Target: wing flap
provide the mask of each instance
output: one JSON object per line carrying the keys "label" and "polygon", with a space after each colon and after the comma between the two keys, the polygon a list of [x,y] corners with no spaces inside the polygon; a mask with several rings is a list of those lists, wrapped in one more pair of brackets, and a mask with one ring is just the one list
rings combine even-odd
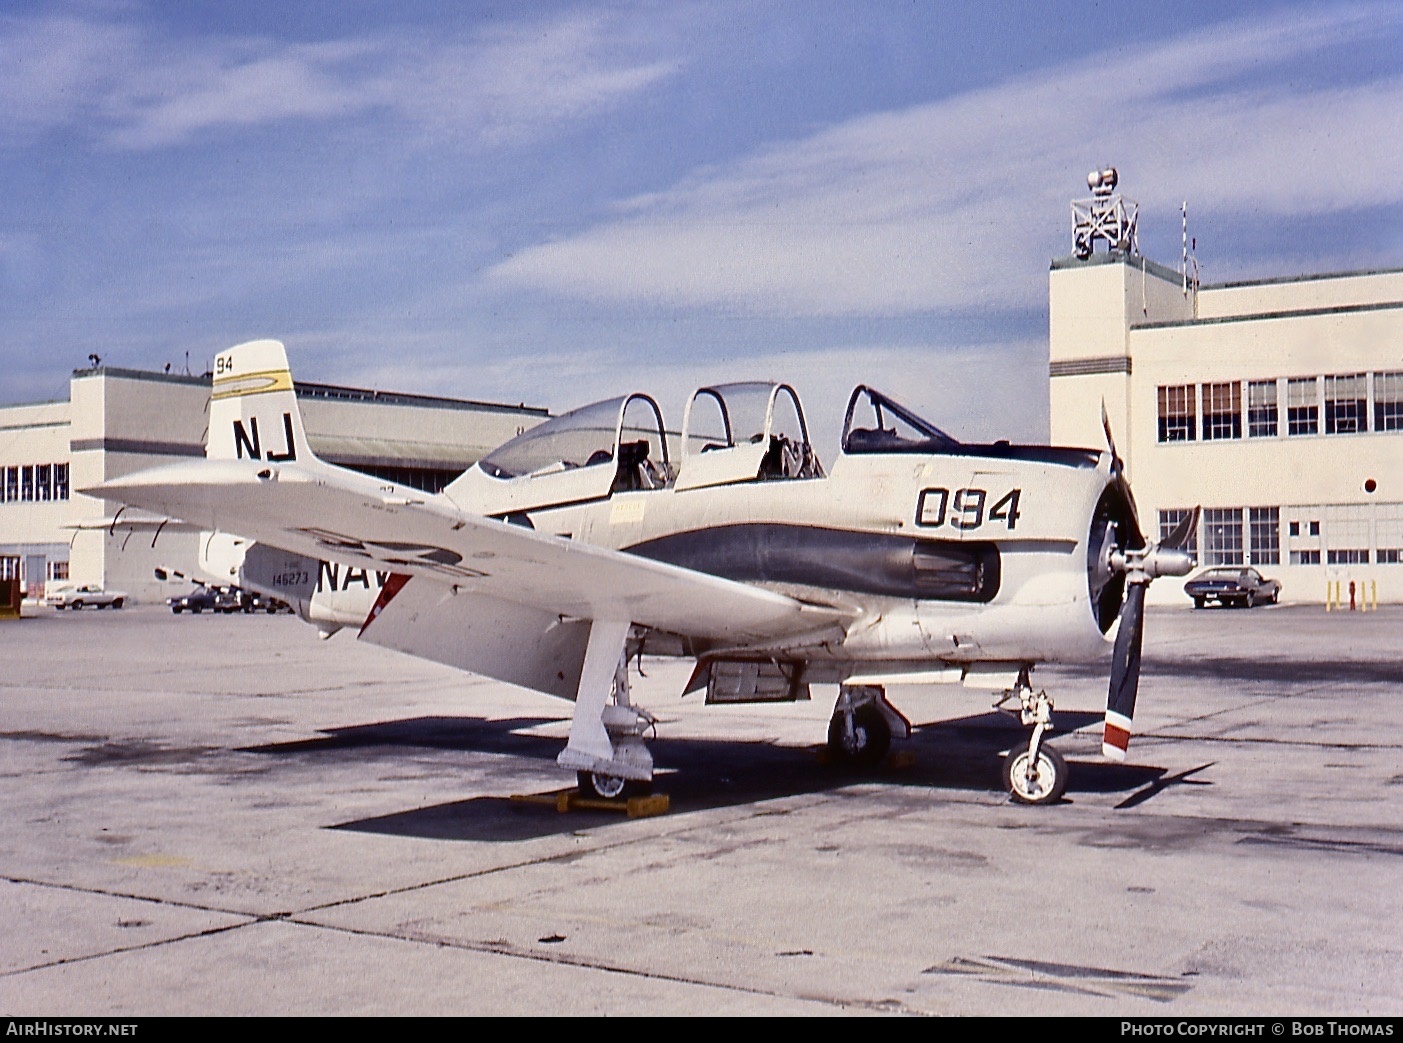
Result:
{"label": "wing flap", "polygon": [[452,587],[413,578],[399,589],[361,633],[365,641],[502,681],[568,699],[575,699],[590,629],[589,622],[565,620],[552,613],[505,600],[467,593],[455,593]]}
{"label": "wing flap", "polygon": [[453,593],[518,604],[560,619],[621,619],[683,635],[723,641],[735,645],[758,644],[848,619],[842,610],[807,604],[785,595],[668,564],[576,542],[462,511],[444,496],[424,493],[406,497],[404,488],[312,459],[274,466],[251,460],[193,460],[121,477],[83,491],[163,513],[202,527],[228,532],[311,557],[423,578]]}

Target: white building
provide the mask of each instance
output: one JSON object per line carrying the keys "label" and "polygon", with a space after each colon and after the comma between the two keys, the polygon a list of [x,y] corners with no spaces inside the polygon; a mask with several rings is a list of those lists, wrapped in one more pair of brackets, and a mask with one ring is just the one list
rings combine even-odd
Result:
{"label": "white building", "polygon": [[[1135,492],[1146,537],[1161,538],[1195,505],[1203,506],[1197,546],[1201,564],[1249,564],[1283,582],[1282,600],[1300,602],[1348,601],[1351,583],[1358,603],[1403,601],[1403,270],[1356,272],[1197,286],[1191,276],[1139,257],[1134,248],[1132,203],[1130,235],[1100,254],[1087,249],[1087,237],[1073,238],[1079,255],[1053,261],[1050,278],[1050,412],[1054,444],[1103,446],[1102,402]],[[1180,580],[1163,580],[1151,586],[1151,599],[1186,604]],[[1103,206],[1124,201],[1101,194]]]}
{"label": "white building", "polygon": [[[128,592],[134,601],[163,599],[170,593],[153,576],[156,566],[193,570],[199,533],[75,491],[127,473],[203,454],[211,379],[98,366],[72,373],[69,401],[0,407],[0,578],[20,578],[26,598],[40,597],[47,583],[98,584]],[[298,383],[297,390],[310,445],[325,460],[435,492],[495,446],[548,416],[546,409],[383,392],[313,383]]]}

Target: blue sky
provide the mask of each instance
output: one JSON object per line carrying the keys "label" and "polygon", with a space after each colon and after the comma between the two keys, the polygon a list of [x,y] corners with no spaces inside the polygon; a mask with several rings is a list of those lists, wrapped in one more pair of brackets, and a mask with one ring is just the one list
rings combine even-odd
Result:
{"label": "blue sky", "polygon": [[452,3],[9,1],[0,14],[0,403],[66,398],[68,374],[95,352],[110,366],[204,371],[217,350],[257,336],[284,340],[297,376],[331,382],[549,406],[558,411],[625,390],[652,390],[674,424],[692,386],[735,379],[780,378],[796,385],[820,434],[833,430],[850,386],[861,380],[893,392],[963,438],[1046,437],[1047,266],[1070,251],[1070,200],[1085,195],[1087,171],[1114,163],[1125,195],[1139,203],[1142,252],[1177,268],[1185,200],[1205,282],[1403,265],[1403,4],[984,2]]}

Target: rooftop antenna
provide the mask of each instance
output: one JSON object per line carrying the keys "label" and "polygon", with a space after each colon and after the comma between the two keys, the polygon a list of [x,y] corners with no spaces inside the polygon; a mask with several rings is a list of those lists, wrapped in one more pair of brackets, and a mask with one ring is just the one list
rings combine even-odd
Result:
{"label": "rooftop antenna", "polygon": [[1181,202],[1182,227],[1182,258],[1181,262],[1182,282],[1182,293],[1187,297],[1191,289],[1196,292],[1199,286],[1199,277],[1198,266],[1194,252],[1196,248],[1196,239],[1190,240],[1187,229],[1187,202]]}
{"label": "rooftop antenna", "polygon": [[1072,201],[1074,254],[1083,261],[1091,256],[1098,240],[1105,242],[1109,251],[1138,255],[1138,244],[1136,226],[1138,215],[1138,204],[1114,193],[1118,182],[1118,173],[1115,167],[1107,166],[1089,173],[1087,181],[1093,198]]}

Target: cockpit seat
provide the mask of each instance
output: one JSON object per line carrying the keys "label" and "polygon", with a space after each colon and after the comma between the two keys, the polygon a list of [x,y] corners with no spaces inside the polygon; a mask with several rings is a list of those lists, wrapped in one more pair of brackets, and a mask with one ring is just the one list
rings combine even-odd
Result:
{"label": "cockpit seat", "polygon": [[651,490],[658,487],[662,484],[649,458],[649,442],[645,439],[619,444],[619,467],[610,492]]}

